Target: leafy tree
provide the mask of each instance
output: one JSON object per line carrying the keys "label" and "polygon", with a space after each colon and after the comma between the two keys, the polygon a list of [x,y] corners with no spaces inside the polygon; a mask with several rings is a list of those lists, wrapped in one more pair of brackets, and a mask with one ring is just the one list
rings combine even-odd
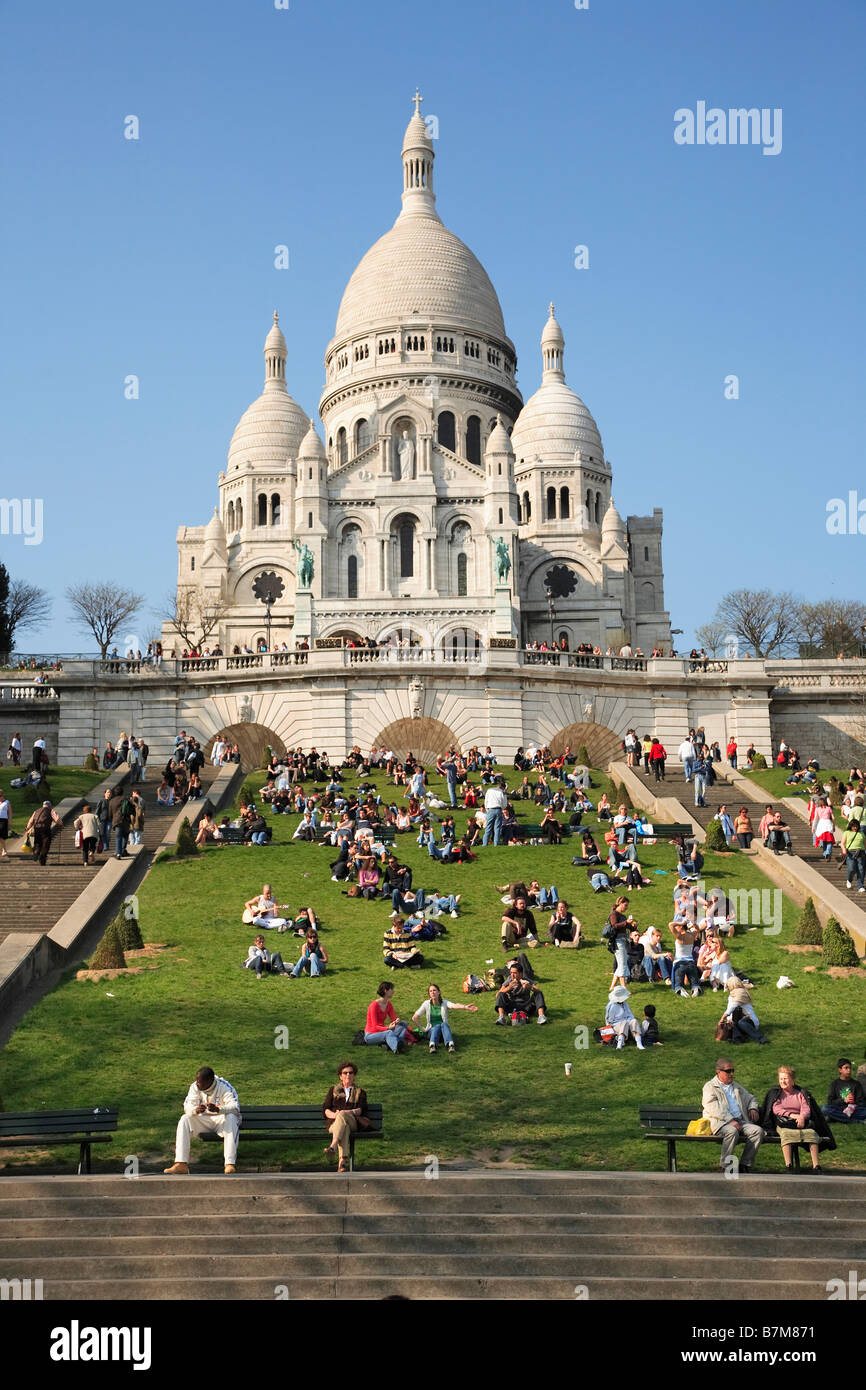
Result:
{"label": "leafy tree", "polygon": [[795,933],[794,940],[795,944],[806,945],[823,945],[823,933],[812,898],[806,899]]}
{"label": "leafy tree", "polygon": [[741,639],[753,650],[756,657],[763,658],[782,654],[794,645],[800,628],[799,603],[789,592],[775,593],[769,590],[752,590],[742,589],[728,593],[721,599],[714,616],[715,621],[725,626],[729,632]]}
{"label": "leafy tree", "polygon": [[90,631],[99,646],[101,657],[105,659],[110,645],[120,627],[132,619],[143,604],[143,596],[107,581],[99,581],[71,586],[66,591],[66,596],[74,615],[74,620],[77,625]]}

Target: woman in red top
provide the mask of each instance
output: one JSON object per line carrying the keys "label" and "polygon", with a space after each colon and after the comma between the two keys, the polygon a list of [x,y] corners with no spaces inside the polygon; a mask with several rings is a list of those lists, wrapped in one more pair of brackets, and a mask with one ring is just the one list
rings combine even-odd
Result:
{"label": "woman in red top", "polygon": [[732,769],[736,770],[737,766],[737,744],[734,738],[730,738],[726,748],[727,759]]}
{"label": "woman in red top", "polygon": [[656,736],[653,739],[649,757],[656,781],[665,780],[665,761],[667,757],[666,751]]}
{"label": "woman in red top", "polygon": [[405,1051],[407,1045],[405,1041],[408,1025],[396,1016],[393,1004],[394,985],[389,982],[381,982],[377,990],[377,996],[368,1007],[365,1025],[365,1041],[368,1045],[385,1043],[392,1052]]}

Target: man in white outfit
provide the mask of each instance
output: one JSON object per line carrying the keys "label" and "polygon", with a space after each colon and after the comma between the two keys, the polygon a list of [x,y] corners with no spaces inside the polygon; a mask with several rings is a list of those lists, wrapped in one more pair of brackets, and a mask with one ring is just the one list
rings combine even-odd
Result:
{"label": "man in white outfit", "polygon": [[163,1171],[168,1174],[189,1174],[190,1136],[212,1131],[223,1137],[225,1174],[235,1174],[240,1116],[238,1096],[233,1087],[223,1078],[216,1075],[210,1067],[204,1067],[199,1069],[184,1102],[184,1112],[177,1125],[175,1163]]}
{"label": "man in white outfit", "polygon": [[760,1110],[758,1100],[742,1086],[734,1081],[735,1065],[728,1057],[720,1057],[716,1063],[716,1075],[704,1085],[702,1093],[702,1115],[710,1120],[713,1135],[721,1137],[722,1144],[720,1168],[723,1173],[727,1173],[726,1162],[738,1144],[743,1143],[744,1148],[738,1171],[742,1174],[751,1172],[757,1152],[765,1136],[759,1124]]}

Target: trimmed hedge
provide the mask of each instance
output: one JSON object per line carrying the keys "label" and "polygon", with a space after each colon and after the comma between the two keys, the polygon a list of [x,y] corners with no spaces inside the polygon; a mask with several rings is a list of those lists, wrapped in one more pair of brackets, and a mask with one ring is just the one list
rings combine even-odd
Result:
{"label": "trimmed hedge", "polygon": [[795,930],[794,943],[801,945],[823,945],[823,932],[812,898],[807,898],[797,926]]}
{"label": "trimmed hedge", "polygon": [[826,966],[849,967],[858,967],[860,962],[854,943],[848,931],[841,926],[837,919],[830,917],[823,931],[823,961]]}

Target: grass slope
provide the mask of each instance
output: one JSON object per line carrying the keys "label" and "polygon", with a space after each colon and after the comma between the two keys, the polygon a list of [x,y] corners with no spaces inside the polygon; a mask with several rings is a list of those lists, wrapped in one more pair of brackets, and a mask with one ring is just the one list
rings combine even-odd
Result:
{"label": "grass slope", "polygon": [[37,789],[11,789],[12,780],[27,775],[28,767],[0,767],[0,788],[10,799],[13,815],[12,826],[16,833],[22,833],[27,820],[35,808],[49,797],[55,805],[69,796],[81,797],[93,789],[94,799],[101,790],[98,774],[84,768],[63,766],[49,767],[47,780],[49,791],[45,791],[45,779]]}
{"label": "grass slope", "polygon": [[[808,799],[811,789],[810,785],[801,783],[787,786],[785,779],[791,774],[787,768],[774,767],[763,770],[750,770],[740,769],[741,775],[748,778],[766,791],[770,797],[777,801],[785,797],[801,797]],[[820,769],[818,780],[825,784],[834,775],[847,783],[849,769]]]}
{"label": "grass slope", "polygon": [[[408,1018],[436,980],[446,996],[463,1003],[462,978],[504,958],[499,942],[500,896],[493,885],[520,877],[555,883],[581,916],[588,944],[578,952],[539,948],[531,956],[550,1009],[549,1027],[495,1028],[492,994],[474,996],[480,1012],[453,1016],[458,1053],[430,1056],[423,1045],[395,1057],[383,1048],[353,1048],[351,1040],[383,975],[381,945],[390,905],[347,899],[330,879],[331,850],[289,841],[297,817],[274,817],[275,843],[267,848],[215,848],[192,860],[165,859],[151,871],[139,892],[144,940],[174,945],[157,970],[100,983],[65,978],[23,1021],[3,1053],[0,1087],[7,1110],[118,1102],[122,1129],[113,1150],[94,1153],[95,1166],[117,1171],[123,1155],[138,1154],[146,1170],[168,1162],[183,1095],[199,1064],[210,1064],[236,1086],[242,1103],[319,1101],[343,1058],[355,1057],[367,1094],[385,1105],[387,1139],[361,1148],[361,1161],[369,1166],[418,1167],[433,1153],[442,1162],[494,1158],[549,1168],[660,1169],[664,1146],[644,1143],[636,1120],[639,1102],[697,1103],[718,1051],[713,1037],[723,995],[681,1000],[663,986],[633,986],[632,1007],[639,1018],[646,1001],[655,1003],[665,1046],[642,1054],[630,1046],[617,1054],[590,1041],[606,1004],[612,958],[598,938],[613,897],[592,895],[584,870],[570,866],[577,845],[485,848],[471,866],[437,866],[410,835],[399,837],[399,855],[413,866],[416,884],[463,893],[462,912],[441,942],[424,944],[428,970],[393,973],[397,1013]],[[792,940],[798,909],[785,901],[783,933],[775,938],[758,931],[736,936],[734,958],[757,984],[755,1003],[773,1046],[737,1048],[738,1078],[761,1099],[781,1062],[791,1062],[822,1101],[839,1052],[861,1055],[864,981],[802,973],[820,957],[787,954],[778,945]],[[242,904],[265,880],[294,910],[311,903],[320,916],[331,965],[325,979],[256,978],[240,968],[254,932],[240,923]],[[675,852],[661,844],[643,853],[654,886],[632,894],[631,907],[641,927],[669,922]],[[318,1145],[241,1145],[241,1170],[322,1164]],[[731,889],[769,886],[747,855],[709,855],[705,880]],[[863,1132],[839,1129],[834,1167],[863,1165]],[[696,1145],[682,1151],[685,1168],[709,1168],[718,1160],[715,1148]],[[197,1146],[193,1160],[210,1171],[222,1166],[217,1146]],[[269,932],[269,946],[297,955],[298,938]],[[791,974],[799,988],[780,992],[773,987],[780,973]],[[525,824],[538,824],[537,808],[518,802]],[[769,1149],[760,1166],[780,1167],[779,1150]],[[580,1026],[590,1030],[589,1048],[574,1048]],[[12,1150],[6,1169],[35,1158]],[[593,800],[608,781],[596,773]],[[288,1048],[274,1046],[287,1027]],[[46,1168],[66,1161],[49,1153]]]}

